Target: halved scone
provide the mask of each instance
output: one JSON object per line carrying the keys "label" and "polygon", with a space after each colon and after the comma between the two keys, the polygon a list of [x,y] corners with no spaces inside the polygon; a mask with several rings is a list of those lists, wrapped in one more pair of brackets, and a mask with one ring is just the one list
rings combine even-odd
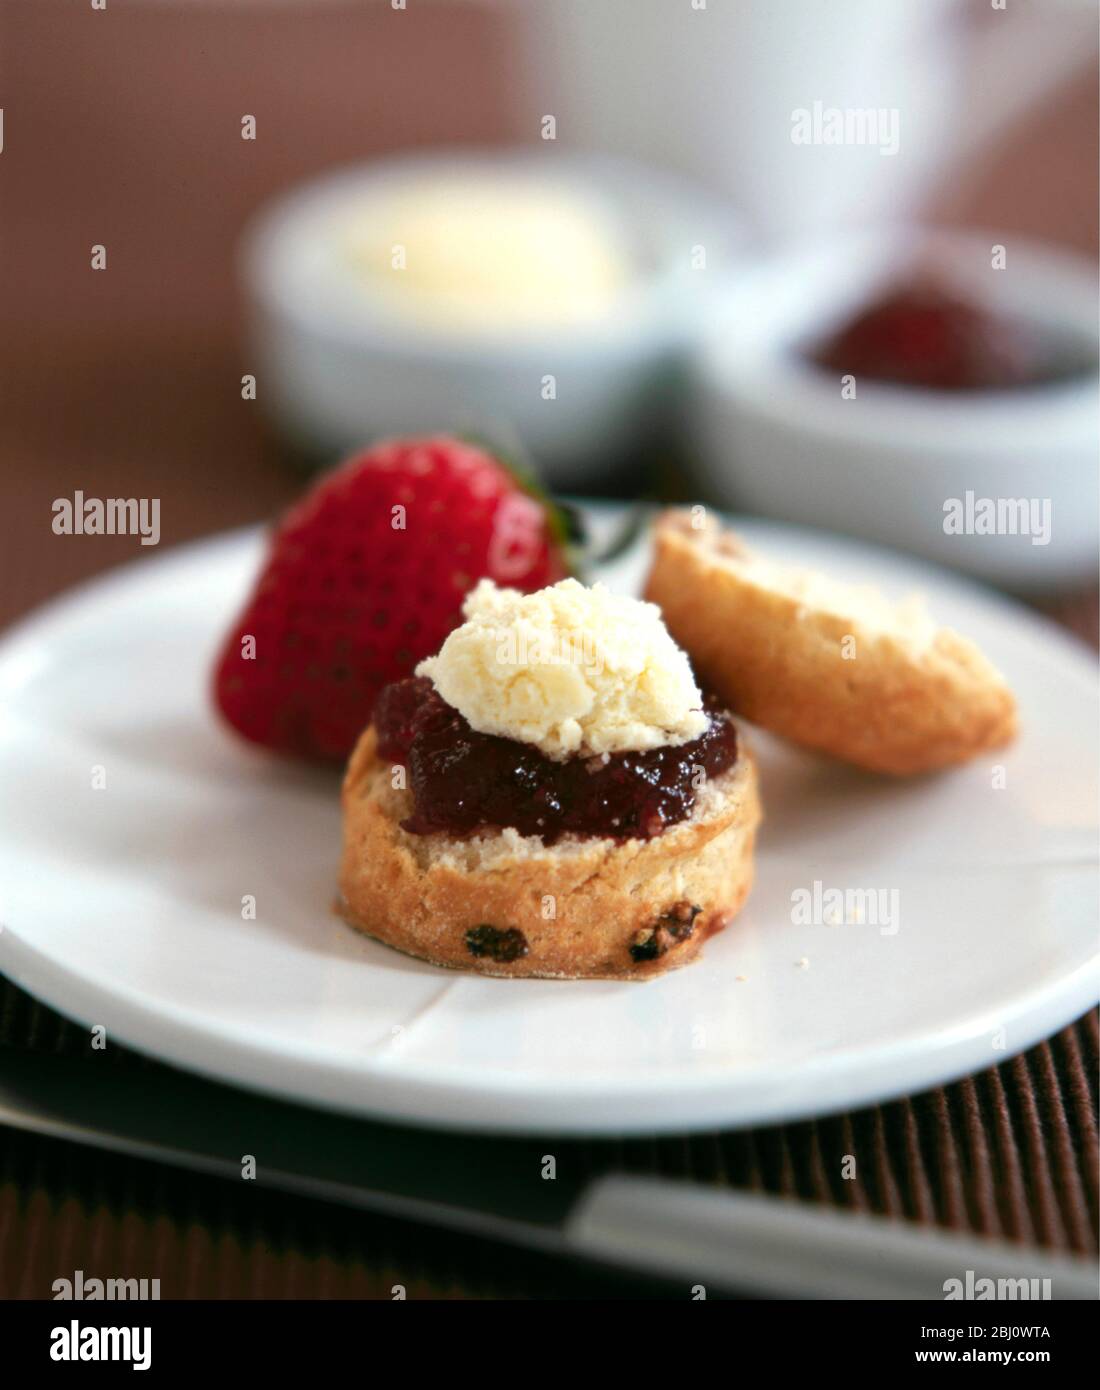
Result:
{"label": "halved scone", "polygon": [[755,766],[742,740],[735,765],[702,786],[690,817],[653,838],[624,840],[571,835],[548,844],[510,828],[486,830],[466,837],[411,833],[400,826],[414,811],[411,791],[393,788],[393,765],[379,757],[374,726],[364,733],[352,757],[343,786],[344,842],[340,880],[342,913],[352,925],[384,943],[435,964],[512,977],[644,979],[692,961],[705,941],[739,910],[752,884],[754,838],[760,815]]}
{"label": "halved scone", "polygon": [[1003,677],[970,641],[934,623],[919,603],[891,603],[876,591],[831,581],[811,572],[783,566],[749,553],[735,537],[698,509],[665,513],[655,527],[655,553],[644,596],[659,606],[671,636],[687,651],[700,681],[719,695],[734,712],[788,739],[871,770],[894,774],[920,773],[962,762],[1009,742],[1016,732],[1016,702]]}

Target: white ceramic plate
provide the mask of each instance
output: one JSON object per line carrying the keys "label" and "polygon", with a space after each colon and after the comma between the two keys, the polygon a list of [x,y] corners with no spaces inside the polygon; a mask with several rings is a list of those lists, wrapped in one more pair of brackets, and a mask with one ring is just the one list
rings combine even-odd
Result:
{"label": "white ceramic plate", "polygon": [[[1002,1060],[1072,1020],[1096,998],[1098,697],[1093,659],[1050,625],[958,581],[853,543],[749,522],[740,529],[760,547],[898,589],[923,587],[938,617],[977,639],[1009,676],[1021,699],[1023,736],[1008,753],[931,780],[878,780],[756,737],[766,814],[750,905],[695,966],[648,983],[501,981],[452,973],[405,958],[352,932],[330,913],[339,841],[337,777],[275,762],[241,745],[215,722],[207,703],[207,675],[216,645],[258,563],[259,536],[239,533],[138,562],[45,608],[0,643],[0,969],[55,1007],[118,1040],[195,1071],[305,1102],[397,1120],[486,1130],[584,1132],[662,1131],[785,1120],[912,1092]],[[862,923],[796,925],[791,896],[821,889],[884,890],[882,924]],[[639,553],[604,577],[619,588],[636,588],[646,561]],[[256,896],[256,920],[241,919],[243,896]]]}

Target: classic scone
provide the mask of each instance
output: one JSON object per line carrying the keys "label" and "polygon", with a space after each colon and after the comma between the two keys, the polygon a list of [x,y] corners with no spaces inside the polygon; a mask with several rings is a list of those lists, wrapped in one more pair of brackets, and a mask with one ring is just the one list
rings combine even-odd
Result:
{"label": "classic scone", "polygon": [[781,566],[747,552],[738,539],[697,510],[665,513],[656,526],[654,558],[645,595],[660,606],[672,637],[686,649],[700,678],[739,715],[793,741],[875,771],[899,775],[926,772],[959,763],[1011,741],[1016,731],[1016,702],[1002,676],[971,642],[934,622],[918,601],[893,604],[873,589],[837,583],[811,572]]}
{"label": "classic scone", "polygon": [[738,912],[751,886],[755,832],[760,816],[754,765],[726,711],[702,697],[687,662],[651,605],[567,581],[527,596],[483,582],[466,601],[466,620],[412,678],[386,687],[349,765],[343,788],[344,848],[340,882],[344,915],[351,924],[386,943],[434,963],[497,975],[566,978],[644,978],[692,961],[705,939]]}

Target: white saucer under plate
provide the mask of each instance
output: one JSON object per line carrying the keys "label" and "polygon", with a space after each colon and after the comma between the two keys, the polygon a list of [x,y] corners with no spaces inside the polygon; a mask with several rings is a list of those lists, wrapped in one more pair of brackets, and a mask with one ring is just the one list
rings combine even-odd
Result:
{"label": "white saucer under plate", "polygon": [[[340,830],[336,776],[283,763],[243,746],[212,717],[207,690],[212,655],[259,562],[260,534],[240,532],[136,562],[41,609],[0,644],[0,970],[46,1002],[117,1041],[197,1072],[290,1099],[396,1121],[507,1132],[660,1132],[789,1120],[910,1093],[1004,1060],[1072,1020],[1097,998],[1098,692],[1094,658],[1047,622],[943,573],[834,537],[746,521],[740,530],[762,549],[899,590],[924,589],[937,617],[976,639],[1012,681],[1021,702],[1022,734],[1015,747],[935,779],[883,781],[755,737],[765,808],[754,892],[744,913],[691,967],[648,983],[505,981],[448,972],[402,956],[351,931],[331,913]],[[815,887],[850,891],[853,921],[797,925],[793,908]],[[615,587],[636,591],[646,562],[639,551],[602,576]],[[256,920],[241,917],[244,896],[255,896]]]}

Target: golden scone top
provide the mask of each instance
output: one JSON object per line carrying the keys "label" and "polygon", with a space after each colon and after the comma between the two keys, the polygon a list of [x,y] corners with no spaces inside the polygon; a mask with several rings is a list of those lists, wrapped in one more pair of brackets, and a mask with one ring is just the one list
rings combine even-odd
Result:
{"label": "golden scone top", "polygon": [[646,585],[646,597],[659,604],[671,634],[686,649],[701,680],[737,714],[796,743],[874,771],[900,775],[923,773],[960,763],[1009,742],[1016,734],[1016,702],[1004,678],[971,642],[935,622],[918,598],[894,603],[873,588],[848,583],[752,554],[700,508],[664,515],[655,528],[654,560]]}
{"label": "golden scone top", "polygon": [[[737,535],[725,529],[708,514],[700,514],[697,525],[692,513],[671,510],[660,520],[660,533],[685,538],[713,557],[717,563],[734,566],[743,583],[792,600],[804,614],[823,613],[847,620],[872,635],[887,634],[915,651],[932,646],[939,628],[920,593],[911,593],[894,601],[873,585],[841,580],[814,569],[785,564],[747,548]],[[705,605],[707,594],[699,594]]]}

